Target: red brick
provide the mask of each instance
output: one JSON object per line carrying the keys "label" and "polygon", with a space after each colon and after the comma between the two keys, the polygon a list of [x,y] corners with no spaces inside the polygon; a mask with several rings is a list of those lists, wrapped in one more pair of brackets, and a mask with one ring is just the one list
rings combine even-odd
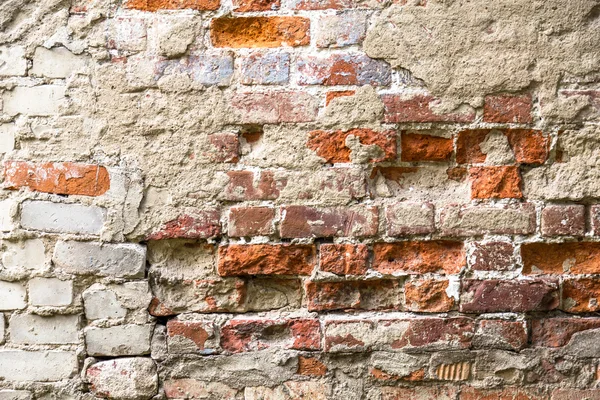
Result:
{"label": "red brick", "polygon": [[404,241],[406,242],[384,243],[376,243],[374,246],[374,252],[373,269],[381,273],[390,274],[401,272],[412,274],[433,273],[457,274],[466,264],[464,247],[462,242],[454,241]]}
{"label": "red brick", "polygon": [[529,390],[522,388],[509,387],[498,389],[479,389],[471,387],[464,387],[461,391],[459,400],[548,400],[548,396],[538,393],[533,390]]}
{"label": "red brick", "polygon": [[580,279],[571,279],[563,281],[562,290],[562,304],[561,309],[567,312],[575,313],[582,312],[595,312],[600,311],[600,280],[596,278],[582,278]]}
{"label": "red brick", "polygon": [[316,377],[325,375],[327,371],[327,367],[320,360],[315,357],[310,357],[298,356],[298,365],[297,374],[300,375]]}
{"label": "red brick", "polygon": [[562,347],[569,343],[572,336],[576,333],[591,329],[596,329],[600,328],[600,318],[572,318],[552,318],[536,319],[532,321],[532,345],[544,347]]}
{"label": "red brick", "polygon": [[193,239],[217,237],[221,234],[220,211],[215,209],[210,210],[204,210],[190,211],[169,222],[165,223],[159,230],[148,235],[145,240],[158,240],[178,238]]}
{"label": "red brick", "polygon": [[379,60],[374,60],[363,54],[357,53],[348,53],[346,54],[336,54],[325,57],[319,56],[308,56],[300,57],[297,62],[298,82],[301,85],[323,85],[327,86],[344,85],[357,85],[388,86],[391,82],[391,68],[386,62]]}
{"label": "red brick", "polygon": [[306,293],[308,301],[308,307],[309,311],[316,311],[346,309],[375,310],[396,309],[400,309],[400,293],[398,281],[393,280],[369,280],[365,281],[351,281],[333,282],[311,281],[307,282],[306,287]]}
{"label": "red brick", "polygon": [[527,327],[525,321],[489,320],[481,320],[473,338],[473,344],[475,348],[482,349],[499,349],[513,351],[519,351],[527,347],[528,338]]}
{"label": "red brick", "polygon": [[523,95],[490,95],[485,97],[483,118],[484,122],[507,123],[531,123],[533,120],[531,112],[532,106],[532,99],[530,94]]}
{"label": "red brick", "polygon": [[474,112],[454,112],[442,114],[438,114],[433,111],[431,106],[439,100],[429,95],[417,95],[410,98],[406,98],[401,95],[391,94],[386,94],[381,97],[384,104],[384,121],[389,123],[412,122],[450,122],[463,123],[472,122],[475,116]]}
{"label": "red brick", "polygon": [[316,98],[306,92],[279,91],[275,92],[238,92],[233,95],[231,101],[231,106],[237,114],[237,122],[244,124],[259,124],[289,122],[310,122],[316,119],[318,108],[318,102]]}
{"label": "red brick", "polygon": [[330,91],[326,93],[326,99],[325,101],[326,107],[333,99],[341,97],[352,96],[355,94],[355,90],[347,90],[343,91]]}
{"label": "red brick", "polygon": [[457,163],[462,164],[485,163],[487,156],[481,149],[481,145],[485,140],[488,135],[494,131],[500,132],[505,135],[513,152],[516,163],[527,164],[539,164],[544,163],[547,159],[549,154],[550,138],[538,130],[524,129],[469,129],[458,132],[456,147],[456,159]]}
{"label": "red brick", "polygon": [[420,318],[411,320],[408,328],[401,339],[395,340],[391,345],[392,349],[415,348],[431,349],[442,348],[468,348],[470,347],[475,328],[475,320],[463,317],[452,317],[450,318]]}
{"label": "red brick", "polygon": [[128,0],[126,3],[126,8],[152,12],[160,10],[174,10],[191,9],[201,11],[217,10],[220,6],[220,0]]}
{"label": "red brick", "polygon": [[496,198],[500,199],[507,198],[523,198],[521,190],[522,182],[518,167],[514,166],[491,166],[489,167],[471,167],[469,170],[469,176],[471,183],[471,199],[485,199]]}
{"label": "red brick", "polygon": [[208,338],[214,335],[213,330],[214,328],[212,322],[202,321],[185,321],[172,319],[167,322],[167,333],[169,337],[173,337],[177,336],[185,338],[194,343],[198,350],[201,351],[210,350],[205,347]]}
{"label": "red brick", "polygon": [[415,370],[410,372],[406,375],[400,376],[402,375],[389,374],[378,368],[372,367],[374,368],[370,368],[369,372],[372,377],[378,381],[392,382],[399,381],[423,381],[425,377],[425,368],[419,368]]}
{"label": "red brick", "polygon": [[396,133],[392,130],[379,132],[369,129],[361,128],[344,131],[323,131],[319,130],[310,132],[307,147],[314,151],[319,156],[325,159],[326,163],[348,163],[352,161],[351,150],[347,145],[348,136],[352,136],[358,139],[361,145],[366,146],[370,146],[375,145],[380,149],[382,154],[376,158],[370,158],[369,162],[377,162],[394,160],[396,157]]}
{"label": "red brick", "polygon": [[450,350],[465,349],[470,347],[475,328],[475,320],[464,317],[452,317],[448,318],[381,319],[334,319],[325,321],[325,352],[354,352],[410,350],[414,349],[425,350]]}
{"label": "red brick", "polygon": [[320,255],[320,271],[333,273],[339,275],[362,275],[366,273],[368,268],[368,261],[369,255],[367,246],[363,244],[322,244],[319,249]]}
{"label": "red brick", "polygon": [[321,339],[320,324],[318,319],[280,319],[251,318],[247,319],[232,319],[221,330],[221,346],[224,350],[234,353],[263,350],[270,348],[302,350],[319,350],[321,346]]}
{"label": "red brick", "polygon": [[593,235],[598,236],[600,236],[600,205],[592,205],[590,208],[590,224]]}
{"label": "red brick", "polygon": [[167,316],[176,315],[177,313],[169,308],[164,304],[157,297],[153,297],[149,305],[148,310],[149,314],[156,317],[163,317]]}
{"label": "red brick", "polygon": [[[324,350],[327,352],[364,352],[372,350],[373,345],[377,338],[375,330],[376,328],[376,321],[365,319],[334,319],[332,320],[326,320],[324,324]],[[399,324],[406,325],[402,320]]]}
{"label": "red brick", "polygon": [[305,206],[286,206],[281,211],[282,219],[280,227],[281,238],[325,237],[332,237],[336,236],[349,237],[363,237],[376,235],[378,230],[378,210],[376,206],[344,208],[317,208]]}
{"label": "red brick", "polygon": [[462,282],[460,311],[468,313],[497,312],[514,312],[547,311],[557,308],[559,303],[557,282],[552,280],[500,280],[496,279],[482,280],[468,280]]}
{"label": "red brick", "polygon": [[278,198],[282,189],[287,185],[287,179],[276,179],[273,171],[265,171],[257,172],[241,170],[236,170],[232,171],[228,171],[227,174],[229,181],[222,194],[223,200],[234,201],[273,200]]}
{"label": "red brick", "polygon": [[245,12],[268,11],[274,11],[280,9],[280,0],[233,0],[233,10],[237,12]]}
{"label": "red brick", "polygon": [[286,46],[304,46],[310,44],[310,19],[302,17],[264,17],[244,17],[230,18],[226,17],[216,18],[211,21],[210,32],[211,40],[214,47],[251,48],[255,48],[259,47],[268,48]]}
{"label": "red brick", "polygon": [[219,251],[218,271],[221,276],[254,275],[310,275],[315,265],[315,248],[311,245],[276,245],[259,244],[255,245],[236,245],[220,246]]}
{"label": "red brick", "polygon": [[542,210],[541,229],[543,235],[550,236],[560,236],[564,235],[579,236],[583,236],[585,233],[585,206],[581,205],[549,205]]}
{"label": "red brick", "polygon": [[274,233],[274,227],[273,220],[275,216],[275,209],[267,207],[235,207],[230,209],[229,216],[228,234],[233,237],[267,235],[270,235]]}
{"label": "red brick", "polygon": [[449,280],[419,279],[407,281],[404,287],[406,308],[408,310],[418,312],[446,312],[451,310],[454,306],[454,298],[448,296],[447,291],[449,284]]}
{"label": "red brick", "polygon": [[409,162],[428,161],[448,161],[451,157],[454,149],[452,138],[447,138],[423,134],[402,132],[401,137],[401,160]]}
{"label": "red brick", "polygon": [[477,242],[473,243],[474,248],[472,253],[469,258],[471,268],[476,271],[511,271],[516,269],[516,262],[514,254],[514,244],[507,242],[493,241],[495,242]]}
{"label": "red brick", "polygon": [[600,390],[596,389],[587,389],[565,388],[556,388],[552,393],[551,400],[600,400]]}
{"label": "red brick", "polygon": [[523,274],[529,274],[541,273],[548,274],[595,274],[600,272],[600,243],[596,242],[571,242],[569,243],[524,243],[521,247],[521,254],[523,262]]}
{"label": "red brick", "polygon": [[433,203],[421,203],[399,202],[386,206],[385,210],[387,234],[390,236],[416,235],[432,233],[435,231],[435,215]]}
{"label": "red brick", "polygon": [[231,133],[218,133],[216,134],[209,135],[209,140],[212,146],[212,151],[208,155],[211,161],[225,163],[237,163],[239,159],[239,142],[238,135]]}
{"label": "red brick", "polygon": [[35,163],[23,161],[9,161],[4,163],[4,188],[9,189],[18,189],[26,187],[34,191],[66,195],[100,196],[110,189],[109,173],[105,167],[96,165],[65,162],[61,163]]}

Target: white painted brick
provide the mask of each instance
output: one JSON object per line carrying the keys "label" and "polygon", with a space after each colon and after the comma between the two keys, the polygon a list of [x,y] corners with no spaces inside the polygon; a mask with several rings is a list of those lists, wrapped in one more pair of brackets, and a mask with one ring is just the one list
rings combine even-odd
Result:
{"label": "white painted brick", "polygon": [[144,277],[145,265],[146,247],[136,244],[115,244],[88,242],[66,241],[60,241],[56,243],[52,260],[56,268],[68,273],[79,274],[90,274],[104,276],[135,278]]}
{"label": "white painted brick", "polygon": [[11,310],[22,309],[27,306],[26,301],[26,289],[24,285],[20,283],[16,282],[10,282],[0,281],[0,310]]}
{"label": "white painted brick", "polygon": [[137,282],[127,282],[123,284],[114,284],[106,286],[101,284],[94,284],[83,293],[84,306],[86,318],[90,320],[110,318],[122,318],[126,316],[128,310],[141,310],[146,311],[150,303],[152,298],[147,280]]}
{"label": "white painted brick", "polygon": [[3,244],[4,250],[2,256],[2,263],[5,269],[16,272],[23,271],[42,271],[45,267],[45,247],[44,242],[40,239],[30,239],[17,242],[4,241]]}
{"label": "white painted brick", "polygon": [[60,107],[65,101],[65,95],[66,87],[58,85],[42,85],[33,87],[15,87],[13,90],[4,92],[3,98],[4,104],[4,112],[9,115],[24,114],[41,116],[52,115],[58,113]]}
{"label": "white painted brick", "polygon": [[5,232],[10,231],[13,227],[13,218],[14,212],[16,208],[16,204],[15,201],[8,199],[0,201],[0,230]]}
{"label": "white painted brick", "polygon": [[151,337],[153,329],[153,325],[147,324],[145,325],[123,325],[106,328],[89,328],[85,330],[85,337],[87,353],[91,356],[127,356],[149,354]]}
{"label": "white painted brick", "polygon": [[32,396],[31,392],[24,390],[0,390],[0,400],[31,400]]}
{"label": "white painted brick", "polygon": [[[4,343],[5,333],[5,321],[4,316],[1,312],[0,315],[0,344]],[[1,397],[0,399],[1,400]]]}
{"label": "white painted brick", "polygon": [[76,315],[58,315],[47,317],[30,314],[14,314],[9,321],[9,326],[10,342],[21,344],[74,344],[78,342],[78,331],[79,317]]}
{"label": "white painted brick", "polygon": [[107,47],[125,51],[142,51],[146,48],[147,34],[147,30],[145,22],[141,18],[123,17],[111,19],[108,23],[107,38]]}
{"label": "white painted brick", "polygon": [[33,65],[30,71],[30,75],[37,76],[41,76],[51,78],[68,78],[72,73],[77,72],[85,71],[88,63],[87,57],[75,55],[67,49],[63,47],[48,49],[39,46],[35,51],[33,59]]}
{"label": "white painted brick", "polygon": [[23,228],[28,229],[50,232],[81,234],[99,234],[103,227],[106,216],[106,210],[102,208],[91,206],[85,206],[77,204],[63,204],[44,201],[27,201],[23,203],[21,213],[21,224]]}
{"label": "white painted brick", "polygon": [[83,298],[86,318],[89,320],[111,318],[124,318],[127,314],[127,309],[121,305],[115,292],[105,289],[107,290],[97,290],[85,291],[83,294]]}
{"label": "white painted brick", "polygon": [[15,124],[11,123],[7,123],[5,124],[0,124],[0,153],[6,153],[14,150],[14,145],[16,128]]}
{"label": "white painted brick", "polygon": [[24,76],[27,71],[27,61],[25,57],[25,51],[24,47],[18,46],[0,46],[0,76]]}
{"label": "white painted brick", "polygon": [[0,350],[0,378],[9,381],[57,381],[71,377],[75,373],[78,366],[77,357],[75,352],[60,351],[33,351],[11,350]]}
{"label": "white painted brick", "polygon": [[98,362],[89,367],[86,372],[86,376],[90,383],[92,392],[98,397],[109,397],[112,399],[131,400],[140,399],[148,399],[157,394],[158,388],[158,379],[155,362],[148,358],[122,358],[118,359]]}
{"label": "white painted brick", "polygon": [[29,301],[31,305],[38,306],[67,306],[72,303],[73,295],[73,286],[72,281],[65,281],[55,278],[34,278],[29,281]]}

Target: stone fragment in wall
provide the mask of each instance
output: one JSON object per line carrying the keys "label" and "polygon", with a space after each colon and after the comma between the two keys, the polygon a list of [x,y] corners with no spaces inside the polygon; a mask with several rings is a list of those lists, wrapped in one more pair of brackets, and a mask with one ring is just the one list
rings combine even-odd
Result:
{"label": "stone fragment in wall", "polygon": [[148,400],[158,393],[158,379],[155,362],[149,358],[119,358],[119,359],[100,361],[89,366],[85,372],[85,378],[90,384],[92,393],[99,397],[103,397],[118,400]]}

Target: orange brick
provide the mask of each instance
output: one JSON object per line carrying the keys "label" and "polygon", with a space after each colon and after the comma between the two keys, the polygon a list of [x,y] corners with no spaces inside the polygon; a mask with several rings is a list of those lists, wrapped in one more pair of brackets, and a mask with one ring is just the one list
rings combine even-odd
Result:
{"label": "orange brick", "polygon": [[514,166],[492,166],[488,167],[473,167],[469,169],[471,185],[471,199],[502,198],[522,198],[521,185],[521,178],[519,172],[518,167]]}
{"label": "orange brick", "polygon": [[4,163],[5,189],[16,189],[27,187],[34,191],[57,194],[70,195],[98,196],[104,194],[110,187],[110,180],[108,172],[105,167],[88,164],[80,164],[67,162],[61,163],[36,163],[16,161],[12,161]]}
{"label": "orange brick", "polygon": [[570,242],[568,243],[524,243],[521,247],[521,254],[524,266],[523,273],[528,274],[542,273],[543,274],[595,274],[600,273],[600,243],[594,242]]}
{"label": "orange brick", "polygon": [[245,12],[268,11],[280,10],[280,0],[233,0],[233,7],[236,12]]}
{"label": "orange brick", "polygon": [[297,374],[301,375],[310,376],[324,376],[327,371],[327,367],[320,361],[314,357],[306,357],[300,356],[298,359],[298,365]]}
{"label": "orange brick", "polygon": [[366,245],[362,244],[322,244],[320,247],[320,269],[325,272],[328,272],[340,275],[361,275],[366,273],[368,261],[368,250]]}
{"label": "orange brick", "polygon": [[314,246],[308,245],[231,245],[219,247],[218,273],[222,276],[253,275],[310,275],[315,265],[315,250]]}
{"label": "orange brick", "polygon": [[200,11],[217,10],[220,6],[220,0],[129,0],[126,4],[126,8],[134,9],[144,11],[150,11],[152,12],[160,10],[174,10],[191,9]]}
{"label": "orange brick", "polygon": [[600,280],[596,278],[583,278],[577,279],[565,280],[563,284],[562,297],[562,304],[561,309],[567,312],[575,313],[580,312],[596,312],[600,310]]}
{"label": "orange brick", "polygon": [[453,151],[453,140],[450,138],[446,138],[429,135],[403,132],[401,136],[401,160],[410,162],[417,161],[446,161],[450,159]]}
{"label": "orange brick", "polygon": [[286,46],[290,46],[294,47],[308,45],[310,41],[310,19],[301,17],[240,17],[238,18],[218,18],[212,20],[210,31],[212,44],[216,47],[247,48],[268,48]]}
{"label": "orange brick", "polygon": [[406,272],[415,274],[441,272],[452,274],[458,273],[466,263],[466,257],[464,247],[462,242],[454,241],[443,241],[410,241],[391,243],[376,243],[374,246],[374,252],[373,269],[382,273]]}
{"label": "orange brick", "polygon": [[383,152],[383,156],[368,161],[376,162],[393,160],[396,156],[396,133],[392,130],[380,132],[364,128],[359,128],[346,131],[323,131],[319,130],[310,132],[307,146],[319,156],[325,159],[327,163],[347,163],[351,161],[351,150],[346,144],[347,137],[351,135],[357,138],[361,144],[365,146],[374,145],[378,146]]}
{"label": "orange brick", "polygon": [[326,106],[334,99],[339,97],[352,96],[355,94],[355,90],[348,90],[346,91],[330,91],[326,93]]}
{"label": "orange brick", "polygon": [[538,130],[522,129],[505,129],[505,134],[513,151],[516,162],[526,164],[542,164],[548,159],[551,138]]}
{"label": "orange brick", "polygon": [[448,296],[446,292],[449,285],[449,281],[445,280],[421,279],[410,281],[405,284],[405,298],[406,308],[411,311],[424,312],[446,312],[451,310],[454,305],[454,299]]}

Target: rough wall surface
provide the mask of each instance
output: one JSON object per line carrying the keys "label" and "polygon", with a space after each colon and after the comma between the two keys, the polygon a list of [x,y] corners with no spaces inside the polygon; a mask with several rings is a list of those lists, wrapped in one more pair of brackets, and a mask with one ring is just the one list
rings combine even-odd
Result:
{"label": "rough wall surface", "polygon": [[450,400],[600,400],[600,139],[600,0],[5,0],[0,3],[0,146],[3,180],[0,201],[0,400],[74,399],[357,400]]}

